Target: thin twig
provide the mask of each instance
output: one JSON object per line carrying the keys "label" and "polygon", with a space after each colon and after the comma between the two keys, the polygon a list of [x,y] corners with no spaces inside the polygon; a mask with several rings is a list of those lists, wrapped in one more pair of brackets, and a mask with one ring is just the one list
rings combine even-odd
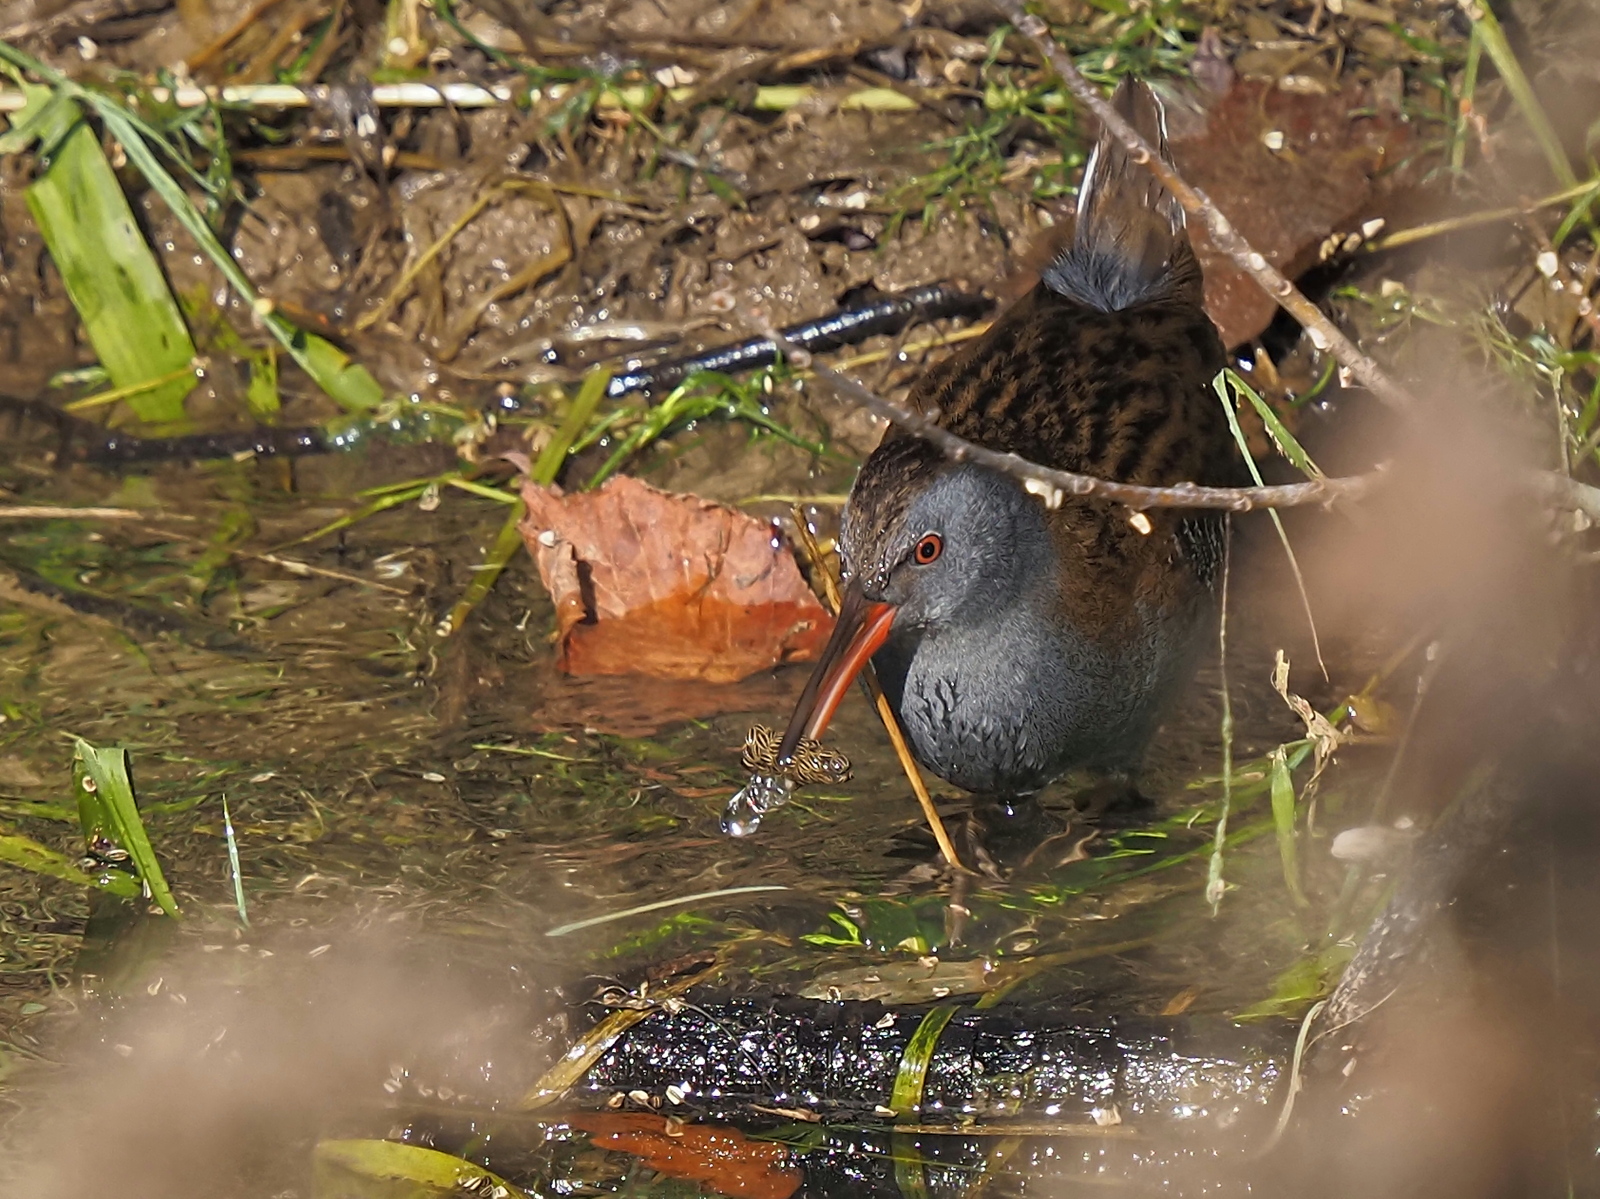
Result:
{"label": "thin twig", "polygon": [[[956,871],[964,870],[953,844],[924,783],[898,720],[870,661],[864,667],[861,674],[893,747],[942,854],[948,864]],[[827,605],[836,616],[842,604],[837,581],[823,556],[802,509],[797,503],[791,508],[798,535],[822,587]]]}
{"label": "thin twig", "polygon": [[[434,108],[473,109],[503,107],[518,103],[519,99],[559,101],[572,95],[576,85],[558,83],[524,92],[516,85],[503,83],[490,86],[461,82],[434,84],[420,81],[374,84],[369,91],[375,108]],[[312,89],[281,83],[242,83],[224,86],[152,87],[148,94],[153,101],[185,109],[215,105],[261,109],[298,109],[312,106]],[[918,104],[888,87],[850,89],[838,97],[838,106],[844,110],[891,112],[914,110]],[[832,89],[783,85],[758,87],[748,103],[753,111],[789,111],[812,97],[837,95]],[[656,94],[655,84],[640,84],[606,89],[597,100],[597,108],[635,110],[651,102]],[[16,112],[26,106],[27,98],[19,89],[0,87],[0,113]],[[682,100],[692,88],[671,88],[665,92],[668,99]]]}
{"label": "thin twig", "polygon": [[318,566],[266,552],[255,553],[241,552],[239,556],[275,565],[294,575],[314,576],[375,589],[402,596],[410,596],[410,591],[350,573]]}
{"label": "thin twig", "polygon": [[[149,519],[153,513],[135,509],[111,507],[78,507],[59,505],[26,505],[22,506],[0,506],[0,519],[37,519],[41,520],[72,519],[123,520],[132,519]],[[160,514],[163,519],[194,519],[190,517]]]}
{"label": "thin twig", "polygon": [[1240,235],[1206,195],[1186,182],[1078,71],[1072,61],[1055,43],[1044,20],[1027,13],[1022,0],[991,0],[998,9],[1030,40],[1068,89],[1128,151],[1134,161],[1145,166],[1174,197],[1186,212],[1202,221],[1213,245],[1253,278],[1307,329],[1317,348],[1327,350],[1381,401],[1403,410],[1414,406],[1413,397],[1386,373]]}
{"label": "thin twig", "polygon": [[776,345],[795,366],[811,372],[840,395],[935,445],[954,461],[970,461],[1018,478],[1054,508],[1063,494],[1101,497],[1140,510],[1151,508],[1192,508],[1240,511],[1321,504],[1364,496],[1382,476],[1383,466],[1365,475],[1340,478],[1321,478],[1295,484],[1243,488],[1209,487],[1188,483],[1158,487],[1121,483],[1039,465],[1014,454],[984,448],[941,427],[930,417],[893,403],[818,362],[811,354],[787,340],[763,314],[752,314],[752,324]]}

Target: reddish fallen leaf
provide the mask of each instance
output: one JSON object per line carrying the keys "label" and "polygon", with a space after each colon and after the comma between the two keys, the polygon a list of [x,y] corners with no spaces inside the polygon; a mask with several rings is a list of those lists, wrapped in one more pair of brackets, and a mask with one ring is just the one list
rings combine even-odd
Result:
{"label": "reddish fallen leaf", "polygon": [[750,1140],[736,1129],[684,1123],[645,1113],[601,1112],[571,1116],[568,1123],[588,1134],[595,1147],[624,1151],[638,1157],[655,1170],[670,1177],[702,1182],[733,1199],[789,1199],[801,1185],[802,1174],[786,1165],[788,1154],[783,1145]]}
{"label": "reddish fallen leaf", "polygon": [[781,664],[815,658],[825,644],[832,622],[803,579],[788,548],[774,526],[699,497],[667,493],[620,475],[595,492],[564,495],[557,489],[528,484],[522,493],[529,513],[520,527],[556,608],[559,637],[557,666],[568,674],[638,674],[727,684]]}
{"label": "reddish fallen leaf", "polygon": [[[1173,108],[1170,137],[1175,161],[1187,181],[1206,192],[1237,230],[1288,278],[1296,278],[1318,262],[1320,248],[1331,233],[1352,234],[1379,209],[1375,179],[1409,152],[1414,135],[1400,117],[1379,111],[1367,89],[1353,82],[1327,95],[1288,91],[1268,81],[1245,79],[1233,82],[1224,95],[1211,97],[1202,123]],[[1249,275],[1213,249],[1199,221],[1191,221],[1192,236],[1205,273],[1206,307],[1230,347],[1259,336],[1277,312],[1276,304]]]}
{"label": "reddish fallen leaf", "polygon": [[[1406,184],[1405,172],[1384,175],[1414,149],[1412,127],[1374,104],[1369,90],[1354,82],[1328,95],[1286,91],[1268,81],[1234,78],[1226,60],[1212,56],[1203,67],[1221,87],[1194,89],[1191,103],[1168,104],[1169,141],[1181,175],[1209,196],[1229,222],[1272,264],[1293,280],[1320,261],[1323,244],[1334,234],[1342,243],[1368,220],[1382,215]],[[1201,222],[1191,219],[1188,227],[1205,274],[1205,306],[1229,348],[1244,345],[1266,330],[1278,307],[1254,279],[1211,245]],[[1034,243],[1023,255],[1024,269],[1004,289],[1014,299],[1030,289],[1068,231],[1062,227]]]}
{"label": "reddish fallen leaf", "polygon": [[[528,730],[542,732],[584,728],[625,737],[644,737],[684,721],[732,714],[769,713],[792,708],[806,679],[801,671],[766,672],[736,683],[722,684],[638,676],[573,676],[551,671],[542,664],[523,675],[509,675],[517,683],[507,688],[525,713]],[[746,725],[740,722],[730,734],[735,744],[743,738]]]}

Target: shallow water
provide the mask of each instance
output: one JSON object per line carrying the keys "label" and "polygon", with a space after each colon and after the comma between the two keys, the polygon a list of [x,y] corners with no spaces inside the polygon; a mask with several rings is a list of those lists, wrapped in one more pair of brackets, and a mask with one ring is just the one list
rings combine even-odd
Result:
{"label": "shallow water", "polygon": [[[66,820],[71,735],[128,747],[151,835],[184,913],[176,925],[154,918],[124,929],[71,886],[9,870],[2,876],[11,1143],[30,1143],[66,1102],[102,1136],[142,1146],[131,1194],[166,1186],[202,1127],[207,1171],[268,1157],[272,1166],[235,1193],[270,1195],[303,1185],[312,1136],[339,1130],[381,1135],[411,1107],[500,1105],[524,1091],[578,1029],[569,1011],[610,977],[635,986],[649,965],[715,951],[726,990],[781,993],[828,987],[838,972],[926,959],[1003,961],[1104,945],[1122,950],[1036,973],[1009,997],[1020,1003],[1047,999],[1096,1013],[1234,1012],[1263,999],[1307,938],[1286,904],[1255,754],[1296,736],[1298,722],[1265,685],[1266,646],[1301,636],[1267,614],[1279,607],[1236,591],[1233,699],[1241,775],[1226,876],[1236,885],[1213,920],[1202,897],[1219,759],[1217,671],[1208,666],[1154,746],[1145,787],[1156,809],[1107,817],[1087,861],[1060,863],[1091,829],[1072,815],[1073,785],[1054,787],[1043,803],[1061,836],[1018,867],[1019,852],[954,893],[867,703],[852,699],[832,736],[857,773],[834,793],[804,792],[747,840],[722,836],[718,816],[742,778],[736,754],[748,721],[780,722],[804,668],[713,693],[708,715],[637,736],[598,731],[610,696],[632,729],[651,715],[634,680],[563,684],[550,667],[548,605],[527,563],[514,564],[464,636],[440,642],[433,626],[501,515],[492,505],[453,495],[435,511],[395,510],[285,555],[346,576],[300,578],[248,556],[199,603],[191,587],[208,535],[245,506],[257,530],[233,547],[248,553],[325,522],[339,502],[275,494],[268,468],[167,468],[136,484],[149,519],[87,526],[58,521],[6,528],[0,555],[23,573],[99,597],[87,615],[39,592],[14,591],[0,627],[0,669],[7,706],[0,736],[4,818],[18,830],[72,853],[76,828]],[[104,499],[108,481],[88,473],[45,481],[15,473],[31,501]],[[236,914],[222,825],[225,794],[238,844],[249,927]],[[724,890],[736,893],[601,921],[562,936],[551,931],[662,901]],[[886,997],[902,1004],[941,997],[913,968]],[[945,787],[943,805],[959,836],[967,802]],[[232,1126],[250,1110],[272,1116],[252,1133]],[[665,700],[704,701],[691,686]]]}

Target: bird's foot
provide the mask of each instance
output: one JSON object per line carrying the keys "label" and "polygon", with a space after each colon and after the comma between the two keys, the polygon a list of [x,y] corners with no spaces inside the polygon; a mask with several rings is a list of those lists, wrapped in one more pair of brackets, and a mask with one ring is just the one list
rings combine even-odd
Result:
{"label": "bird's foot", "polygon": [[1120,773],[1104,777],[1073,796],[1074,807],[1083,819],[1104,826],[1116,826],[1141,823],[1151,814],[1156,805],[1154,799],[1144,794],[1129,776]]}

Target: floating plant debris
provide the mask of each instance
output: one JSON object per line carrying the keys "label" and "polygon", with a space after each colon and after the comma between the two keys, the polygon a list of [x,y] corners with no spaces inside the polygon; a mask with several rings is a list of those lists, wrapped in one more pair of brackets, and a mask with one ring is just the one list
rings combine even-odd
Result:
{"label": "floating plant debris", "polygon": [[750,727],[741,756],[741,764],[752,772],[748,783],[730,799],[722,820],[723,831],[730,836],[741,837],[754,833],[765,815],[790,801],[795,786],[807,784],[838,784],[850,780],[852,767],[847,757],[824,747],[816,740],[802,737],[788,763],[780,764],[777,756],[782,736],[775,730],[760,724]]}

